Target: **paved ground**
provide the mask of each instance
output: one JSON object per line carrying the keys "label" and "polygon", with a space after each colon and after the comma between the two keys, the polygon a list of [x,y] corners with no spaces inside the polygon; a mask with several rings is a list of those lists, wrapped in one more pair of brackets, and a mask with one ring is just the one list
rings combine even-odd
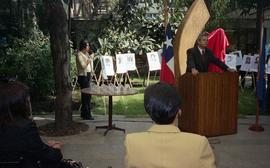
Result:
{"label": "paved ground", "polygon": [[[255,120],[254,116],[238,119],[238,133],[234,135],[215,137],[209,139],[214,151],[218,168],[270,168],[270,117],[268,116],[261,117],[261,123],[266,131],[258,133],[249,131],[248,128]],[[64,142],[63,153],[65,158],[71,158],[82,161],[84,165],[90,168],[109,168],[107,167],[119,168],[123,168],[124,148],[123,142],[125,135],[123,132],[117,131],[112,131],[107,134],[107,136],[103,136],[104,130],[95,130],[95,125],[102,125],[107,123],[106,117],[102,116],[96,116],[96,121],[85,121],[90,126],[89,130],[78,135],[53,138],[49,137],[43,137],[44,141],[51,139],[58,140]],[[149,119],[127,119],[120,116],[114,116],[115,122],[114,122],[118,127],[125,128],[127,133],[144,131],[150,127],[152,123]],[[40,118],[36,118],[38,125],[50,121],[50,117],[42,117]],[[75,116],[75,120],[81,120]]]}

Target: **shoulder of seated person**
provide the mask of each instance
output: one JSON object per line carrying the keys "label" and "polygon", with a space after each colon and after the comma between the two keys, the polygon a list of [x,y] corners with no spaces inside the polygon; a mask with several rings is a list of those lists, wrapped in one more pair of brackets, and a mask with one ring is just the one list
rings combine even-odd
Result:
{"label": "shoulder of seated person", "polygon": [[25,128],[36,127],[36,124],[33,120],[29,119],[21,119],[17,121],[16,120],[16,125],[20,127]]}
{"label": "shoulder of seated person", "polygon": [[145,136],[149,133],[147,132],[139,132],[135,133],[131,133],[127,134],[125,138],[127,140],[125,141],[131,140],[132,141],[134,139],[145,137],[147,137]]}
{"label": "shoulder of seated person", "polygon": [[[203,143],[208,142],[207,138],[204,136],[202,136],[197,134],[182,132],[177,133],[171,134],[171,136],[174,136],[175,141],[179,142],[180,143],[191,143],[196,146],[198,145],[205,144]],[[148,139],[149,141],[149,137],[152,137],[152,139],[155,137],[149,136],[148,132],[141,132],[139,133],[135,133],[127,134],[125,140],[128,144],[138,143],[138,139],[140,139],[140,143],[141,142]],[[159,134],[160,136],[163,134]],[[168,135],[167,133],[166,136]]]}
{"label": "shoulder of seated person", "polygon": [[[203,136],[197,134],[184,132],[178,132],[180,133],[175,133],[175,135],[183,136],[187,137],[191,137],[197,139],[204,139],[207,137]],[[131,133],[126,135],[126,138],[131,138],[144,135],[146,135],[150,132],[139,132],[135,133]]]}
{"label": "shoulder of seated person", "polygon": [[204,136],[202,136],[197,134],[184,132],[181,132],[179,135],[185,138],[191,139],[199,141],[204,141],[202,140],[208,139]]}
{"label": "shoulder of seated person", "polygon": [[142,135],[146,134],[148,132],[138,132],[134,133],[130,133],[126,135],[126,138],[139,136]]}

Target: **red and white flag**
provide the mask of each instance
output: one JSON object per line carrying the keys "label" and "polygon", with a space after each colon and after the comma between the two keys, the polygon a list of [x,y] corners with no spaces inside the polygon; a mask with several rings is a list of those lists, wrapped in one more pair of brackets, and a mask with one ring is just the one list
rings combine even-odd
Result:
{"label": "red and white flag", "polygon": [[170,23],[169,25],[168,23],[166,30],[166,42],[164,43],[162,55],[162,61],[160,75],[160,81],[162,81],[169,84],[175,84],[174,67],[174,62],[173,47],[172,43],[173,33],[171,29]]}

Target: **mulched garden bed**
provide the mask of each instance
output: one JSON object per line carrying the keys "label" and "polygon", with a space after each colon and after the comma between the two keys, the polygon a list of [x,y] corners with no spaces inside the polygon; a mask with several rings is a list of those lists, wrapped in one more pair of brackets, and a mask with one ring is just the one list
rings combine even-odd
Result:
{"label": "mulched garden bed", "polygon": [[62,136],[66,136],[79,134],[88,130],[89,128],[89,126],[87,124],[79,122],[75,122],[73,121],[70,127],[64,130],[56,131],[55,127],[55,123],[49,123],[39,127],[39,131],[40,135],[45,136],[53,137]]}

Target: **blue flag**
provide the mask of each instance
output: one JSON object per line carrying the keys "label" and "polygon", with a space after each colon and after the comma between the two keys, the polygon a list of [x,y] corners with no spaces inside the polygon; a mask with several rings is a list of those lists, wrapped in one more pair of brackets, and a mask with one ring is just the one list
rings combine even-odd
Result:
{"label": "blue flag", "polygon": [[262,51],[260,56],[258,76],[257,85],[257,96],[259,104],[259,109],[260,107],[261,112],[264,112],[265,108],[266,91],[266,87],[265,70],[265,64],[267,52],[267,47],[265,43],[265,36],[263,36]]}

